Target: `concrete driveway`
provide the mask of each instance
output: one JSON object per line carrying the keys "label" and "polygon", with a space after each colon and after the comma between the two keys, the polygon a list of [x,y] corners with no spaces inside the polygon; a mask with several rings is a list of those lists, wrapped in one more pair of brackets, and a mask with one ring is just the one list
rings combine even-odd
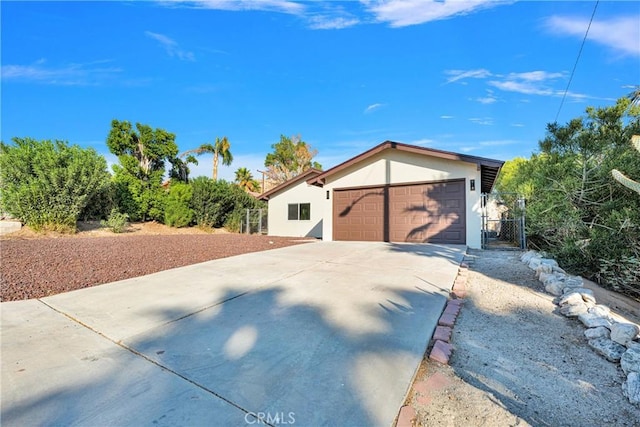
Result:
{"label": "concrete driveway", "polygon": [[1,303],[1,421],[3,426],[61,425],[168,425],[175,426],[226,425],[243,426],[264,423],[275,425],[388,425],[393,422],[445,304],[465,250],[463,246],[338,242],[318,242],[217,260],[41,299]]}

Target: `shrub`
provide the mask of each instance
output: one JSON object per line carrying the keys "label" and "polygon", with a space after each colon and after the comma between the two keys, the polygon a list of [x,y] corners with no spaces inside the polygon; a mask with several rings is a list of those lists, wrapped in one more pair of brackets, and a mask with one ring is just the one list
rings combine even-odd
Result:
{"label": "shrub", "polygon": [[190,225],[194,216],[194,211],[189,206],[193,192],[191,186],[187,184],[178,182],[175,182],[171,184],[166,200],[164,216],[165,224],[174,227],[184,227]]}
{"label": "shrub", "polygon": [[114,233],[121,233],[125,230],[128,225],[128,215],[125,213],[120,213],[117,208],[113,208],[110,213],[106,221],[101,221],[101,225],[110,229]]}
{"label": "shrub", "polygon": [[65,141],[37,141],[30,138],[13,138],[13,145],[0,143],[0,199],[2,209],[37,231],[75,232],[78,217],[92,199],[108,185],[109,179],[106,160],[92,149],[83,149],[77,146],[69,146]]}
{"label": "shrub", "polygon": [[223,180],[217,181],[204,177],[198,177],[191,181],[193,192],[191,200],[191,207],[194,211],[194,218],[199,227],[224,227],[231,231],[239,231],[241,222],[244,217],[247,208],[253,209],[266,206],[265,204],[257,200],[242,189],[238,185],[227,182]]}

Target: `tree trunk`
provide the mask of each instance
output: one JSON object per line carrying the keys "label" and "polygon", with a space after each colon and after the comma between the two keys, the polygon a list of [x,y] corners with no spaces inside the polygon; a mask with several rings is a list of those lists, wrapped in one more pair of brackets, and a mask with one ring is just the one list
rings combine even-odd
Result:
{"label": "tree trunk", "polygon": [[218,154],[219,153],[215,152],[213,154],[213,180],[216,181],[217,181],[218,162]]}

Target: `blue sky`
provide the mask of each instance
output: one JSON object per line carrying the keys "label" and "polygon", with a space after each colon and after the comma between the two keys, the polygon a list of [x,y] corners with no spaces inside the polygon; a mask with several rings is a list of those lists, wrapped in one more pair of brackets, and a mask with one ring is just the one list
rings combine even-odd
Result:
{"label": "blue sky", "polygon": [[[238,167],[249,167],[258,179],[266,156],[281,135],[299,135],[320,152],[316,159],[327,169],[385,140],[391,140],[503,160],[532,154],[545,133],[545,125],[556,117],[596,2],[391,0],[379,1],[210,0],[206,1],[53,2],[1,2],[2,29],[1,136],[6,143],[14,136],[42,139],[61,139],[97,150],[113,162],[105,143],[112,118],[144,123],[174,132],[181,152],[227,135],[235,158],[233,165],[221,169],[220,176],[230,180]],[[557,121],[562,123],[582,114],[587,106],[608,106],[640,84],[640,2],[601,1]],[[211,157],[202,156],[192,175],[210,175]]]}

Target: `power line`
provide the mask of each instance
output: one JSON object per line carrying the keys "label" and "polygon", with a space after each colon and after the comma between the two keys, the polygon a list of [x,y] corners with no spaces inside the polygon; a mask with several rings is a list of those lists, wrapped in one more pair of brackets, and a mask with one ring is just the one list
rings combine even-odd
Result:
{"label": "power line", "polygon": [[591,26],[600,0],[597,0],[594,7],[590,20],[583,39],[571,74],[566,88],[565,89],[558,111],[555,118],[554,122],[557,122],[560,113],[562,109],[564,103],[571,83],[577,67],[580,58]]}

